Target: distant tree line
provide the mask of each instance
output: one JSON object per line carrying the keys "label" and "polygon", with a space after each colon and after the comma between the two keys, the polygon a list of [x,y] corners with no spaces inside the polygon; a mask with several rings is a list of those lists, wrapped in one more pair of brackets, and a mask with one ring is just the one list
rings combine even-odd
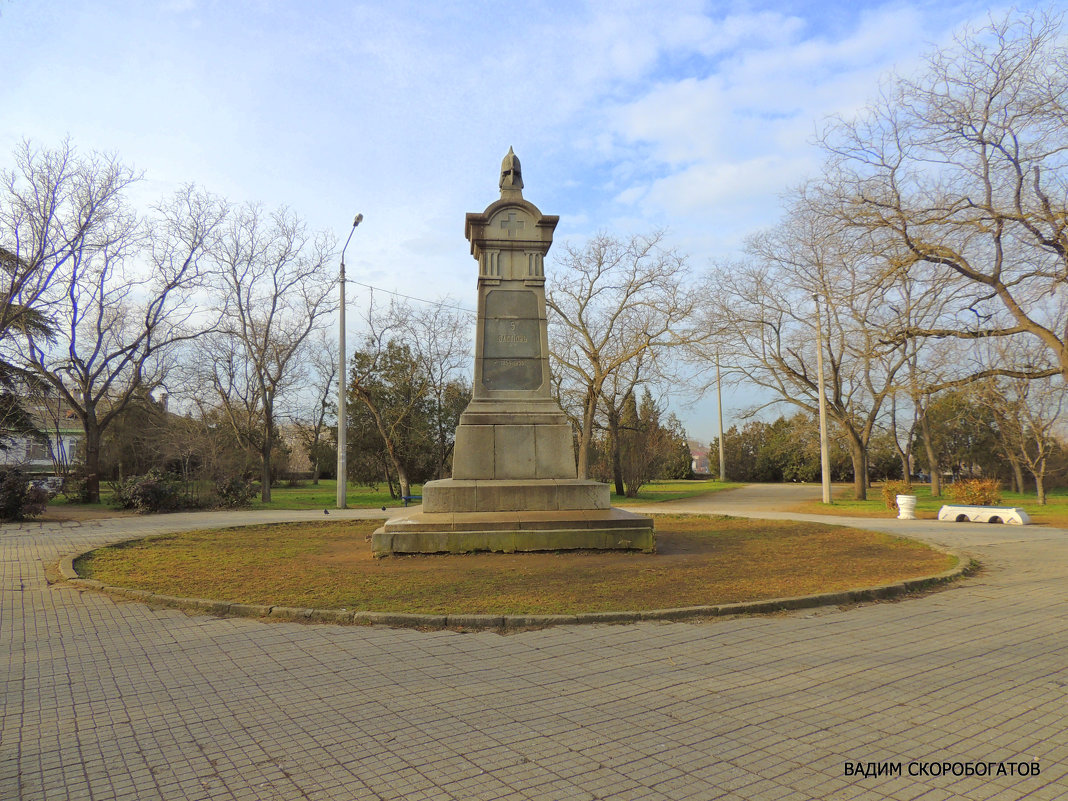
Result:
{"label": "distant tree line", "polygon": [[[928,480],[933,471],[952,481],[968,478],[995,478],[1016,492],[1034,492],[1044,498],[1047,488],[1068,485],[1068,441],[1055,436],[1023,438],[1019,418],[1008,416],[975,399],[970,391],[956,390],[941,394],[931,403],[928,413],[929,433],[937,458],[932,467],[919,440],[911,444],[912,459],[902,460],[901,445],[890,431],[879,431],[867,446],[868,482],[903,479]],[[752,420],[724,431],[724,457],[729,480],[746,482],[818,482],[821,477],[817,418],[801,411],[788,418],[783,416],[773,421]],[[850,453],[844,436],[832,429],[829,445],[831,481],[846,481],[853,477]],[[710,452],[718,454],[719,438],[710,443]]]}

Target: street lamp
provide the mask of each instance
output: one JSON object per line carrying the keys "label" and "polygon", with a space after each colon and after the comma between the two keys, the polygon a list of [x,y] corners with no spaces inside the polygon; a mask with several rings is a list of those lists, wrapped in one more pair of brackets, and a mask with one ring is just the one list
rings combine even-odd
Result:
{"label": "street lamp", "polygon": [[357,227],[363,220],[363,213],[357,213],[348,237],[341,253],[339,286],[340,290],[339,339],[338,430],[337,488],[336,505],[339,510],[347,507],[347,460],[346,369],[345,280],[345,252]]}
{"label": "street lamp", "polygon": [[817,347],[817,372],[819,403],[820,450],[821,460],[822,501],[825,505],[831,503],[829,455],[826,416],[826,402],[824,389],[823,344],[820,306],[819,305],[819,295],[813,292],[812,297],[816,307]]}

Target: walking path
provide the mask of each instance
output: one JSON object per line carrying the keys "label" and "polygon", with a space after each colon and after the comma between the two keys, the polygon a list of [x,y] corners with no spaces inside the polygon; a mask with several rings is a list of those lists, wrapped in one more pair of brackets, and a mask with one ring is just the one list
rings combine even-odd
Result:
{"label": "walking path", "polygon": [[[690,623],[568,626],[508,635],[300,624],[190,615],[46,583],[44,564],[105,543],[158,531],[251,522],[248,513],[204,514],[0,527],[0,799],[464,799],[730,799],[758,801],[781,799],[1055,799],[1068,797],[1068,530],[786,515],[773,510],[817,494],[818,487],[754,487],[655,507],[667,510],[811,519],[902,533],[968,552],[986,564],[986,571],[945,591],[897,602]],[[322,512],[256,512],[254,520],[322,519]],[[383,516],[379,512],[348,510],[342,517]]]}

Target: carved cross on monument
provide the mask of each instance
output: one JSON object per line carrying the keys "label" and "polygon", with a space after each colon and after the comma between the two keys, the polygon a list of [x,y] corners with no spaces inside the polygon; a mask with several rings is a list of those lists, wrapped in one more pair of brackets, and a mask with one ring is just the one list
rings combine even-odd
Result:
{"label": "carved cross on monument", "polygon": [[517,220],[515,212],[509,212],[506,219],[500,220],[500,228],[506,230],[510,238],[514,238],[518,232],[522,231],[525,225],[525,220]]}

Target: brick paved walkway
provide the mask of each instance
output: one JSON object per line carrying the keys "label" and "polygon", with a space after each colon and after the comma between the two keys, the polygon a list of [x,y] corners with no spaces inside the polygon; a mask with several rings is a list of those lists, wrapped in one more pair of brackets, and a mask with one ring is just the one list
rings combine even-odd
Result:
{"label": "brick paved walkway", "polygon": [[[751,801],[782,799],[1054,799],[1068,797],[1068,531],[867,520],[868,527],[905,532],[970,551],[989,565],[987,572],[947,591],[900,602],[699,623],[564,627],[503,636],[215,619],[125,602],[45,582],[43,562],[144,531],[240,521],[232,516],[184,515],[60,525],[0,527],[0,799],[464,799],[744,799]],[[845,763],[907,763],[1004,761],[1039,763],[1039,776],[845,776]],[[755,513],[744,492],[688,503],[689,508]],[[271,513],[273,519],[307,517],[301,513]]]}

